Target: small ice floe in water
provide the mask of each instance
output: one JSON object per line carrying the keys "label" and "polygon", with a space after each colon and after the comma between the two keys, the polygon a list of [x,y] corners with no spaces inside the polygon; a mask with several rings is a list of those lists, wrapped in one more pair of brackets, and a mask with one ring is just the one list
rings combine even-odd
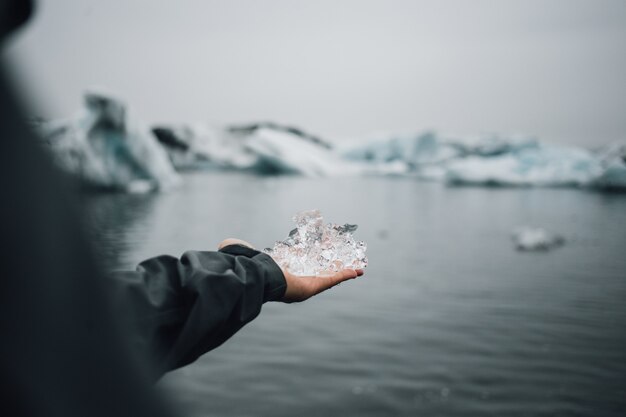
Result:
{"label": "small ice floe in water", "polygon": [[297,213],[292,219],[298,226],[291,231],[285,240],[276,242],[273,248],[268,248],[263,251],[268,254],[276,261],[278,265],[296,275],[320,275],[333,273],[345,269],[364,269],[367,265],[368,261],[365,255],[366,245],[364,241],[356,241],[352,235],[358,225],[346,224],[342,226],[334,223],[324,224],[322,215],[319,210],[311,210]]}
{"label": "small ice floe in water", "polygon": [[521,251],[546,251],[559,246],[563,245],[565,239],[561,236],[550,232],[542,228],[525,226],[515,230],[513,234],[513,240],[517,249]]}

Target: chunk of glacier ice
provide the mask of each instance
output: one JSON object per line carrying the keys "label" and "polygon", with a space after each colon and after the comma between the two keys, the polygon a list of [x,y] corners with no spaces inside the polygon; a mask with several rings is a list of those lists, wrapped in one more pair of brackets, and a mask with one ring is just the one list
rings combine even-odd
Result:
{"label": "chunk of glacier ice", "polygon": [[337,224],[324,224],[322,215],[319,210],[311,210],[297,213],[293,218],[297,227],[291,231],[286,239],[276,242],[273,248],[268,248],[263,251],[268,254],[276,261],[278,265],[294,274],[299,276],[331,273],[346,269],[364,269],[367,265],[368,261],[365,253],[367,248],[365,242],[355,240],[352,234],[357,229],[357,225],[347,224],[342,226]]}

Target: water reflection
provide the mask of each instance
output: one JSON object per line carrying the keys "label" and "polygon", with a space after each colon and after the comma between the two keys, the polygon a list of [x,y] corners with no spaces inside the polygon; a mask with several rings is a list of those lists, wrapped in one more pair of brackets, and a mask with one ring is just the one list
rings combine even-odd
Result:
{"label": "water reflection", "polygon": [[129,266],[128,254],[143,246],[153,226],[155,203],[161,196],[154,194],[138,195],[118,193],[105,193],[103,194],[91,194],[82,196],[86,217],[86,228],[92,240],[96,243],[97,259],[104,269],[117,269]]}

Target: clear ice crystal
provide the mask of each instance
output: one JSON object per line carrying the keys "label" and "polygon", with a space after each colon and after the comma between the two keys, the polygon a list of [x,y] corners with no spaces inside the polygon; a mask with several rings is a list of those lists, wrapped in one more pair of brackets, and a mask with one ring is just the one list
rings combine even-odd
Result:
{"label": "clear ice crystal", "polygon": [[263,251],[271,256],[279,266],[290,271],[294,275],[319,275],[333,273],[343,269],[362,269],[366,267],[368,262],[365,254],[367,247],[364,241],[356,241],[351,234],[357,229],[357,225],[350,224],[340,225],[332,223],[324,224],[322,215],[319,210],[297,212],[293,219],[297,227],[290,232],[287,238],[281,241],[277,241],[273,248],[267,248]]}

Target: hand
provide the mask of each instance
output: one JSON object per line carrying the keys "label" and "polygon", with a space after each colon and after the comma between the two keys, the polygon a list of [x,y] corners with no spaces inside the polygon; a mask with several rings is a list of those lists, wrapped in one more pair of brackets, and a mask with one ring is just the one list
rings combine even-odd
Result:
{"label": "hand", "polygon": [[287,283],[287,288],[281,301],[288,303],[303,301],[311,297],[348,280],[353,279],[364,274],[364,270],[345,269],[329,275],[305,276],[298,276],[291,274],[288,270],[282,269]]}
{"label": "hand", "polygon": [[[298,276],[294,275],[284,268],[283,272],[287,285],[285,293],[281,301],[288,303],[303,301],[311,297],[348,280],[353,279],[364,274],[364,270],[345,269],[335,273],[331,274],[312,276]],[[227,246],[237,244],[249,247],[255,249],[250,243],[236,238],[230,238],[223,240],[218,246],[218,250]]]}

